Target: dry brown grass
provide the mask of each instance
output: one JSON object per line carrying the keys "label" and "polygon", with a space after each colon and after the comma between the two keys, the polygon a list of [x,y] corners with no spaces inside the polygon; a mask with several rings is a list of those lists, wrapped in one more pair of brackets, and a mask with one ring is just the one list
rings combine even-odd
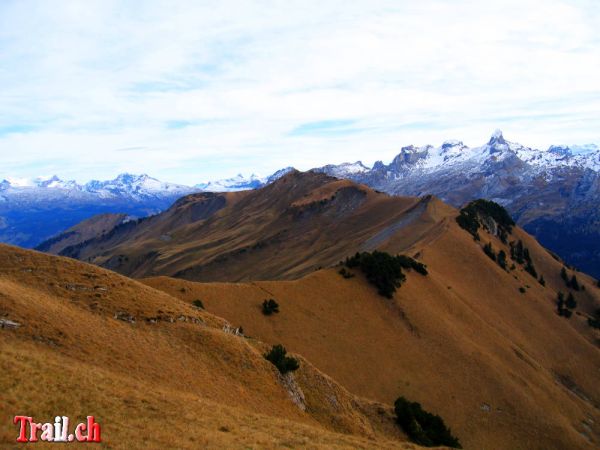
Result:
{"label": "dry brown grass", "polygon": [[[410,254],[419,253],[431,272],[426,278],[413,272],[391,301],[384,300],[357,272],[355,278],[345,280],[333,269],[319,271],[299,280],[243,283],[198,283],[164,277],[144,280],[150,285],[189,301],[200,297],[208,310],[243,327],[249,334],[267,342],[284,344],[288,348],[305,356],[321,370],[330,375],[353,393],[387,403],[402,395],[421,402],[425,408],[441,415],[467,448],[515,449],[520,448],[566,449],[591,448],[600,443],[600,401],[598,332],[587,327],[585,312],[599,306],[600,294],[587,276],[578,274],[587,286],[585,293],[576,293],[582,313],[567,320],[555,314],[556,289],[566,290],[559,277],[560,265],[529,236],[517,229],[512,239],[521,238],[530,250],[536,266],[547,282],[545,288],[521,268],[508,273],[484,255],[481,246],[451,220],[445,220],[440,229],[407,248]],[[274,298],[280,305],[280,313],[269,317],[261,315],[260,304],[266,298]],[[407,247],[403,235],[395,235],[382,247],[391,251]],[[495,238],[482,232],[484,242],[492,240],[496,251],[504,245]],[[520,286],[529,286],[525,295],[518,292]]]}
{"label": "dry brown grass", "polygon": [[[0,245],[0,316],[21,323],[17,330],[0,329],[0,444],[12,446],[16,437],[16,427],[12,423],[13,415],[26,414],[43,421],[50,421],[57,414],[70,416],[72,420],[91,414],[103,425],[104,448],[272,448],[276,447],[353,448],[411,448],[393,424],[390,407],[357,398],[302,359],[302,367],[296,374],[297,383],[305,393],[307,411],[300,410],[291,400],[274,367],[262,357],[266,344],[225,333],[222,329],[225,320],[193,308],[189,303],[119,275],[79,262]],[[135,324],[115,319],[117,312],[135,316]],[[156,324],[145,319],[162,317]]]}

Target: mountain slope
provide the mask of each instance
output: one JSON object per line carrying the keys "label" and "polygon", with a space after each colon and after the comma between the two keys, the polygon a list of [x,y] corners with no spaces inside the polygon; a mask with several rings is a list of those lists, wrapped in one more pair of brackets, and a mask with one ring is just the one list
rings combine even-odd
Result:
{"label": "mountain slope", "polygon": [[[426,409],[442,415],[467,448],[545,448],[594,448],[600,440],[600,394],[596,377],[600,368],[599,331],[587,325],[600,307],[600,292],[591,277],[567,269],[569,280],[574,274],[586,290],[567,287],[561,275],[563,264],[495,208],[483,202],[481,211],[458,224],[459,211],[432,197],[417,198],[388,196],[361,185],[320,174],[292,172],[264,189],[243,192],[194,194],[181,199],[167,211],[154,217],[117,226],[106,234],[66,249],[61,253],[98,263],[133,276],[174,275],[187,280],[158,277],[144,281],[187,303],[200,299],[209,311],[221,315],[250,335],[271,344],[282,342],[290,349],[306,355],[318,368],[336,379],[351,393],[389,404],[401,395],[422,403]],[[346,278],[338,273],[339,267],[330,268],[356,252],[378,250],[406,254],[428,264],[428,276],[409,271],[405,282],[391,300],[380,297],[358,269],[349,269],[355,277]],[[557,314],[557,292],[574,295],[570,319]],[[280,313],[268,317],[261,314],[261,303],[271,297],[280,304]],[[193,281],[251,281],[244,283],[197,283]],[[477,220],[479,241],[473,238],[472,221]]]}
{"label": "mountain slope", "polygon": [[[325,448],[417,448],[399,441],[405,439],[393,422],[389,406],[355,397],[299,356],[301,367],[293,376],[297,387],[284,381],[275,369],[261,354],[268,347],[259,341],[232,334],[226,321],[193,307],[188,303],[108,271],[74,261],[0,245],[0,318],[21,325],[16,328],[0,327],[0,386],[3,406],[0,415],[0,443],[14,443],[17,435],[12,416],[24,414],[49,422],[57,414],[70,416],[72,421],[92,414],[101,425],[104,445],[114,448],[196,448],[200,446],[237,448],[312,445]],[[289,395],[300,390],[305,394],[297,405]]]}
{"label": "mountain slope", "polygon": [[[201,283],[165,277],[143,280],[149,285],[186,300],[201,299],[208,310],[243,326],[247,333],[267,342],[283,342],[286,347],[307,355],[319,369],[331,374],[352,392],[385,402],[393,401],[398,395],[405,395],[444,417],[466,448],[522,449],[592,449],[600,444],[600,391],[597,381],[600,368],[600,334],[586,325],[587,315],[600,308],[600,291],[587,276],[577,274],[587,290],[575,293],[578,304],[575,314],[569,320],[556,314],[556,291],[567,291],[560,276],[561,265],[525,233],[515,228],[509,240],[521,239],[530,253],[535,266],[546,280],[544,287],[519,265],[513,270],[503,270],[483,253],[481,243],[477,243],[453,221],[448,221],[436,238],[415,244],[409,251],[427,264],[427,277],[410,271],[391,301],[379,296],[375,288],[367,283],[360,271],[353,270],[355,277],[347,279],[338,274],[338,268],[323,270],[294,281],[258,281],[246,283]],[[279,313],[271,316],[261,314],[261,302],[271,297],[279,303]],[[495,236],[482,232],[482,241],[509,252],[509,248]],[[402,245],[400,237],[389,240],[382,248],[392,251]]]}
{"label": "mountain slope", "polygon": [[347,163],[337,166],[329,165],[316,170],[341,178],[351,179],[391,194],[402,195],[421,195],[432,194],[457,207],[477,198],[486,198],[504,205],[525,229],[536,236],[541,243],[557,253],[571,264],[595,276],[600,277],[600,186],[600,148],[592,145],[582,147],[553,146],[544,152],[505,140],[501,132],[496,130],[487,144],[471,149],[459,141],[447,141],[437,148],[429,145],[423,147],[407,146],[387,165],[378,160],[370,170],[358,162],[353,165]]}
{"label": "mountain slope", "polygon": [[318,268],[334,264],[342,258],[359,250],[373,250],[394,235],[407,247],[424,236],[432,237],[442,222],[454,214],[454,210],[431,197],[421,199],[392,197],[347,181],[341,181],[321,174],[293,172],[261,190],[219,194],[208,193],[196,194],[180,199],[168,211],[145,220],[120,226],[105,235],[63,250],[60,254],[95,263],[130,276],[169,275],[198,280],[227,280],[291,278],[302,276]]}

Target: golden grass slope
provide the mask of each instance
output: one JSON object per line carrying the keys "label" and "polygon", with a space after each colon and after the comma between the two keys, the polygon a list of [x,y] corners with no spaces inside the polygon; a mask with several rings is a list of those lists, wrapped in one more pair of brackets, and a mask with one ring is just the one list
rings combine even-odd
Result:
{"label": "golden grass slope", "polygon": [[304,396],[305,411],[295,404],[277,371],[262,355],[267,346],[259,341],[224,332],[226,321],[193,307],[187,302],[106,270],[71,260],[0,245],[0,317],[20,323],[19,329],[0,329],[0,445],[14,447],[18,429],[11,423],[14,415],[25,414],[41,421],[51,421],[55,415],[69,415],[72,421],[93,414],[102,426],[103,448],[268,448],[283,447],[332,448],[413,448],[394,424],[390,406],[356,397],[301,357],[301,368],[293,375]]}
{"label": "golden grass slope", "polygon": [[[428,266],[429,275],[425,277],[412,272],[391,301],[379,296],[357,270],[355,278],[343,279],[335,268],[319,271],[295,281],[260,281],[244,283],[200,283],[164,277],[150,278],[143,282],[189,302],[200,298],[209,311],[243,327],[249,335],[270,343],[282,343],[290,350],[301,353],[353,393],[387,403],[402,395],[420,402],[426,409],[441,415],[467,449],[591,449],[600,446],[600,334],[586,325],[588,314],[600,306],[600,292],[590,277],[577,273],[586,290],[575,293],[579,305],[571,320],[560,317],[555,313],[556,291],[567,290],[559,275],[562,266],[529,236],[517,227],[510,240],[522,239],[530,251],[535,265],[546,281],[545,287],[520,267],[506,272],[482,252],[482,244],[490,240],[497,252],[501,247],[509,254],[508,247],[489,234],[481,232],[483,243],[476,243],[469,234],[457,226],[443,204],[430,203],[427,215],[435,225],[416,242],[402,230],[389,236],[378,246],[391,252],[401,250],[420,257]],[[261,313],[261,301],[273,297],[280,305],[280,313],[268,317]]]}

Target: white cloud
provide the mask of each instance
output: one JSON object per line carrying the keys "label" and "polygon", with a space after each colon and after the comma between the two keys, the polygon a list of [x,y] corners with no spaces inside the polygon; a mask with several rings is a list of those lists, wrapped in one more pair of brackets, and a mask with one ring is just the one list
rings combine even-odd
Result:
{"label": "white cloud", "polygon": [[[303,169],[331,162],[361,159],[369,164],[378,159],[390,160],[402,145],[433,143],[456,137],[473,146],[485,142],[494,128],[502,127],[507,138],[540,148],[555,143],[600,142],[600,85],[600,41],[597,37],[600,7],[595,1],[377,1],[307,1],[297,2],[118,2],[114,1],[46,2],[0,2],[0,155],[4,164],[1,176],[32,176],[53,172],[80,180],[113,176],[119,171],[146,172],[163,179],[190,183],[240,172],[269,172],[289,163]],[[308,123],[345,119],[353,124],[336,133],[291,133]]]}

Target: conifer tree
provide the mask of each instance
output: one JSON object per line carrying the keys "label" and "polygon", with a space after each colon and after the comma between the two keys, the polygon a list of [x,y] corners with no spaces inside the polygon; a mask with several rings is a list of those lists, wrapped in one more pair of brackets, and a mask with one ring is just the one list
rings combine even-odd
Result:
{"label": "conifer tree", "polygon": [[567,308],[571,309],[575,309],[577,307],[577,303],[572,293],[570,291],[567,298],[567,299],[565,303]]}
{"label": "conifer tree", "polygon": [[580,286],[577,279],[575,274],[574,273],[569,283],[570,287],[576,291],[578,291],[580,290]]}

